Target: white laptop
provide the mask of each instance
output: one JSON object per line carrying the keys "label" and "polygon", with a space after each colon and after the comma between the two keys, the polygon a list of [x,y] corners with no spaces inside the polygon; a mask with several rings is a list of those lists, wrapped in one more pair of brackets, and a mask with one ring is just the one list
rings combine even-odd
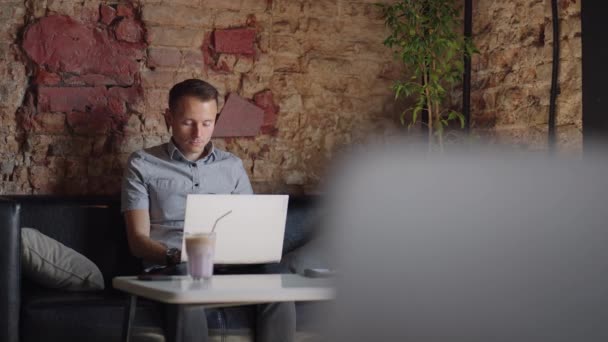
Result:
{"label": "white laptop", "polygon": [[[220,217],[230,211],[231,213],[219,220],[215,229],[216,235],[216,246],[214,264],[252,264],[278,262],[281,260],[288,204],[289,195],[226,195],[204,194],[189,194],[187,198],[184,228],[184,233],[210,232],[215,221]],[[182,252],[182,261],[187,261],[187,254]],[[182,250],[185,251],[185,242],[182,242]]]}

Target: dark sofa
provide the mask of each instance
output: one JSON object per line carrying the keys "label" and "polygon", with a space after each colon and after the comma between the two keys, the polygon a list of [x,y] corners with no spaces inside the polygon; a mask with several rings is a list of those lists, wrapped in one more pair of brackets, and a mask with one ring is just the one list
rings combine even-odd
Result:
{"label": "dark sofa", "polygon": [[[85,340],[89,342],[98,341],[119,341],[121,332],[126,296],[111,287],[112,277],[123,275],[134,275],[141,271],[141,262],[130,255],[127,244],[123,219],[118,198],[110,197],[15,196],[5,196],[0,199],[0,262],[4,271],[0,277],[0,314],[1,320],[0,341],[12,342]],[[92,260],[102,272],[106,286],[105,291],[93,292],[70,292],[43,288],[22,277],[20,259],[20,227],[32,227],[72,248]],[[318,200],[310,197],[290,197],[284,245],[284,255],[295,252],[307,243],[313,235],[318,223]],[[252,307],[208,309],[207,316],[210,333],[214,340],[223,340],[228,335],[234,340],[249,341],[256,321]],[[139,299],[134,324],[134,340],[162,341],[164,322],[161,304]],[[297,305],[298,331],[305,331],[311,304],[302,303]],[[290,270],[286,263],[276,265],[267,265],[246,268],[245,272],[286,272]],[[309,339],[306,333],[297,339]],[[223,270],[230,273],[236,269]]]}

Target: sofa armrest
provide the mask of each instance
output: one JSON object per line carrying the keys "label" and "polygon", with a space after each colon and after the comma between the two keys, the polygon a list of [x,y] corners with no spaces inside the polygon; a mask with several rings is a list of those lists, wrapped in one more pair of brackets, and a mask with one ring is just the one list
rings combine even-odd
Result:
{"label": "sofa armrest", "polygon": [[280,263],[276,264],[268,264],[264,266],[264,273],[294,273],[304,275],[304,271],[308,268],[327,268],[332,269],[333,263],[331,262],[327,244],[322,239],[314,238],[303,245],[284,255],[283,256]]}
{"label": "sofa armrest", "polygon": [[0,341],[19,342],[20,289],[21,266],[20,253],[20,208],[19,204],[9,200],[0,198],[0,269],[4,271],[0,275],[0,311]]}

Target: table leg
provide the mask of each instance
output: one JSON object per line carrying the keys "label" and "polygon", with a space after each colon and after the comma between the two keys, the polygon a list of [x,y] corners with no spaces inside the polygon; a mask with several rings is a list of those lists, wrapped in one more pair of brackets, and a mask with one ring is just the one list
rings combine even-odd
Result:
{"label": "table leg", "polygon": [[132,330],[132,325],[136,310],[137,302],[137,295],[129,295],[129,297],[127,300],[127,306],[124,314],[123,323],[122,336],[121,340],[125,342],[129,342],[131,336]]}

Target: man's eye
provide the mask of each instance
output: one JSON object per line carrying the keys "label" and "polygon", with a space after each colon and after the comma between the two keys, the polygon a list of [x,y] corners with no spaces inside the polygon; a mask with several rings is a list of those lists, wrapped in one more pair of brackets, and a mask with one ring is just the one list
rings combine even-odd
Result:
{"label": "man's eye", "polygon": [[211,126],[211,122],[206,121],[206,122],[203,123],[203,126],[207,127]]}

